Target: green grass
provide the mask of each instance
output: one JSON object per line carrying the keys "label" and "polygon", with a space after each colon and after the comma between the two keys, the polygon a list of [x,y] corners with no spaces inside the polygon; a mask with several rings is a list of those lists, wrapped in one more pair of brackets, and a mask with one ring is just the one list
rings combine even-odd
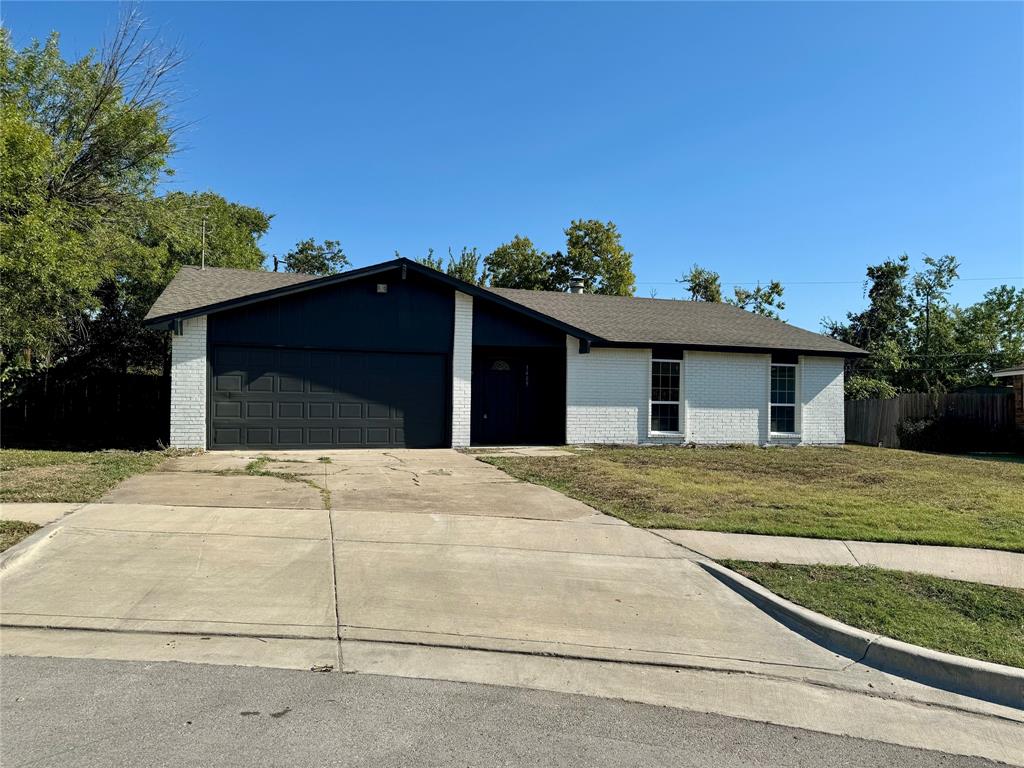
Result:
{"label": "green grass", "polygon": [[1024,667],[1024,590],[1020,590],[951,580],[931,576],[865,567],[756,563],[744,561],[723,561],[726,565],[783,597],[812,610],[866,631],[937,650],[1001,664]]}
{"label": "green grass", "polygon": [[5,551],[36,531],[42,527],[33,523],[14,520],[0,520],[0,552]]}
{"label": "green grass", "polygon": [[152,469],[168,456],[168,452],[150,451],[144,452],[114,451],[84,452],[2,449],[0,453],[0,502],[84,502],[95,501],[125,478]]}
{"label": "green grass", "polygon": [[575,457],[530,457],[508,456],[482,458],[517,478],[546,485],[637,526],[978,547],[1024,551],[1024,464],[848,445],[840,448],[755,448],[603,447],[577,453]]}

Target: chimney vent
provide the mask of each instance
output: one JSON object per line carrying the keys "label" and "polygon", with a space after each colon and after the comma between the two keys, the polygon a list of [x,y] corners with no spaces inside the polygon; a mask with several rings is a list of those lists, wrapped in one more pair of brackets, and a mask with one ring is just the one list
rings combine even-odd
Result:
{"label": "chimney vent", "polygon": [[580,278],[571,278],[569,285],[570,289],[570,293],[575,294],[584,294],[584,280]]}

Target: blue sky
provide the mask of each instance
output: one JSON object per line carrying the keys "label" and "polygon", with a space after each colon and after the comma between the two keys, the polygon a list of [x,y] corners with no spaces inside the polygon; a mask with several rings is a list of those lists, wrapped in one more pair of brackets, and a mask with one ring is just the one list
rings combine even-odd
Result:
{"label": "blue sky", "polygon": [[[786,284],[787,320],[808,328],[861,307],[864,266],[901,253],[958,256],[964,278],[1017,278],[1001,281],[1024,286],[1024,5],[1019,3],[425,4],[146,3],[143,12],[164,38],[179,41],[188,58],[180,77],[177,116],[192,123],[175,160],[174,188],[213,191],[275,214],[264,248],[281,254],[303,237],[338,239],[357,267],[391,257],[396,248],[406,257],[476,245],[484,254],[519,232],[549,251],[564,246],[563,228],[575,217],[613,219],[634,256],[639,295],[683,296],[675,281],[694,261],[720,272],[726,284],[778,278]],[[66,57],[76,57],[98,43],[117,21],[117,4],[5,2],[2,17],[19,44],[59,29]],[[994,281],[963,280],[953,298],[975,301]]]}

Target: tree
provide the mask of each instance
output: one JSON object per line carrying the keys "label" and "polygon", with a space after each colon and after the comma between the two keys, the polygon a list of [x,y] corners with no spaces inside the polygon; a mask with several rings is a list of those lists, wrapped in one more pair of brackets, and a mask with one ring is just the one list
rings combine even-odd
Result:
{"label": "tree", "polygon": [[350,264],[342,249],[339,241],[331,240],[325,240],[321,243],[317,243],[312,237],[297,243],[295,247],[284,256],[283,263],[286,271],[314,275],[325,275],[336,274],[344,269]]}
{"label": "tree", "polygon": [[580,219],[572,221],[565,231],[567,246],[566,253],[557,252],[548,256],[547,265],[549,275],[547,289],[567,292],[570,287],[570,281],[575,278],[583,279],[584,292],[611,295],[632,296],[635,290],[635,276],[632,270],[632,254],[621,245],[621,236],[614,223]]}
{"label": "tree", "polygon": [[894,396],[899,379],[907,365],[907,334],[911,313],[907,282],[910,268],[908,255],[904,254],[894,259],[888,259],[866,269],[865,291],[869,301],[868,307],[859,313],[848,312],[846,324],[828,319],[824,321],[826,334],[868,351],[867,359],[847,361],[846,393],[848,398],[855,399],[877,395]]}
{"label": "tree", "polygon": [[726,299],[728,303],[751,312],[775,319],[780,319],[778,312],[785,309],[785,304],[781,299],[784,290],[782,284],[777,281],[772,281],[763,287],[759,282],[752,291],[739,286],[734,286],[734,299]]}
{"label": "tree", "polygon": [[[434,256],[434,249],[429,247],[426,256],[416,259],[417,262],[425,266],[440,272],[445,272],[445,267],[443,258]],[[399,253],[396,249],[395,254],[396,259],[400,257]]]}
{"label": "tree", "polygon": [[478,285],[484,285],[484,277],[480,272],[481,260],[477,248],[471,248],[463,246],[459,256],[455,257],[451,249],[448,249],[448,262],[446,267],[443,257],[434,257],[434,248],[429,248],[426,256],[416,259],[417,263],[456,278]]}
{"label": "tree", "polygon": [[[98,53],[92,52],[73,64],[62,60],[56,33],[44,45],[37,41],[20,51],[14,49],[8,29],[0,29],[0,155],[0,359],[0,377],[7,379],[13,368],[30,369],[48,365],[65,351],[101,303],[99,288],[122,272],[123,246],[147,215],[145,206],[168,167],[175,130],[167,108],[168,86],[180,58],[175,50],[162,51],[142,36],[142,21],[134,11],[125,16],[110,42]],[[134,246],[126,256],[130,260],[136,253]]]}
{"label": "tree", "polygon": [[734,297],[723,299],[719,274],[694,263],[689,273],[677,281],[685,285],[690,292],[691,300],[698,301],[728,303],[748,311],[779,320],[778,311],[784,310],[785,305],[781,298],[785,289],[779,281],[771,281],[765,287],[759,283],[752,291],[740,286],[734,286]]}
{"label": "tree", "polygon": [[958,353],[956,368],[963,374],[962,386],[989,383],[994,371],[1024,364],[1024,289],[1003,285],[991,289],[984,294],[982,300],[964,309],[953,308],[955,347]]}
{"label": "tree", "polygon": [[482,284],[483,279],[480,273],[481,258],[476,247],[470,248],[464,246],[458,258],[454,256],[449,248],[449,259],[447,270],[448,275],[475,285]]}
{"label": "tree", "polygon": [[538,250],[529,238],[516,234],[510,242],[501,245],[484,258],[484,280],[492,287],[542,290],[548,287],[549,279],[546,263],[550,256]]}
{"label": "tree", "polygon": [[[912,280],[911,309],[914,314],[914,340],[918,359],[921,365],[917,378],[925,392],[937,387],[942,387],[944,379],[949,379],[949,374],[943,375],[941,363],[938,369],[935,365],[941,362],[949,363],[948,357],[952,351],[953,334],[952,319],[947,294],[958,275],[958,265],[954,256],[946,255],[938,259],[924,257],[925,269],[918,272]],[[937,354],[942,357],[932,357]]]}
{"label": "tree", "polygon": [[723,302],[719,274],[703,268],[695,263],[688,274],[676,282],[684,284],[690,292],[690,299],[694,301],[717,302]]}

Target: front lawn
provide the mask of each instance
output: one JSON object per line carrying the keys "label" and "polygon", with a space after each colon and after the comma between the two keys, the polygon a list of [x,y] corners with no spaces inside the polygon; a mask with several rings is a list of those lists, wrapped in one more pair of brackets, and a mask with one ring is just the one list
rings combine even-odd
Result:
{"label": "front lawn", "polygon": [[639,527],[692,529],[763,534],[980,547],[1024,551],[1024,464],[858,446],[835,448],[760,448],[600,447],[569,457],[496,456],[483,458],[514,477],[554,488]]}
{"label": "front lawn", "polygon": [[114,451],[87,452],[2,449],[0,453],[0,502],[87,502],[96,500],[125,478],[152,469],[166,457],[165,452],[153,451],[140,452]]}
{"label": "front lawn", "polygon": [[42,526],[36,524],[27,522],[12,520],[0,520],[0,552],[5,551],[36,531]]}
{"label": "front lawn", "polygon": [[1024,591],[868,567],[781,564],[740,561],[723,561],[726,565],[788,600],[863,630],[932,649],[1002,664],[1024,667]]}

